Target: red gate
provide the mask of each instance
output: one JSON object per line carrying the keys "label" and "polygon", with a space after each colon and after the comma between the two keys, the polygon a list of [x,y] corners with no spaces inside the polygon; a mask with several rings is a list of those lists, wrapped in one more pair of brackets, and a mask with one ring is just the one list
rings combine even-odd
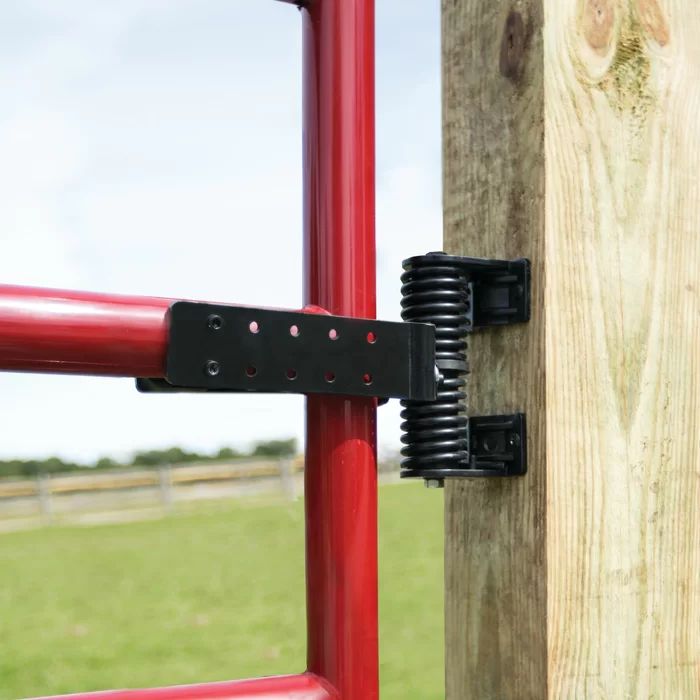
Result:
{"label": "red gate", "polygon": [[[147,700],[211,698],[259,698],[371,700],[378,698],[376,431],[376,400],[368,397],[308,396],[305,482],[306,532],[307,672],[299,675],[149,690],[114,691],[77,695],[73,698],[124,698]],[[374,151],[374,0],[300,0],[303,29],[304,99],[304,297],[308,310],[365,318],[375,318]],[[173,300],[0,286],[0,370],[140,377],[164,377],[168,338],[166,313]]]}

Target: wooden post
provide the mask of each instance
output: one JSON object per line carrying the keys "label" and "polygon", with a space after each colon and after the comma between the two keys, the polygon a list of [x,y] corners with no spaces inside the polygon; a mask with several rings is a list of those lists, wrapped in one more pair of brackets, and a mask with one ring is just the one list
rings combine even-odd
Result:
{"label": "wooden post", "polygon": [[166,513],[172,513],[174,501],[173,495],[172,472],[172,468],[170,464],[166,464],[158,466],[158,480],[161,505]]}
{"label": "wooden post", "polygon": [[50,525],[53,521],[53,509],[51,487],[50,474],[39,473],[36,477],[36,490],[40,513],[43,524]]}
{"label": "wooden post", "polygon": [[292,458],[288,457],[282,457],[279,461],[280,482],[281,482],[282,491],[288,499],[292,501],[296,500],[296,489],[294,481],[293,462]]}
{"label": "wooden post", "polygon": [[524,410],[528,413],[530,473],[522,480],[453,482],[446,488],[446,680],[448,700],[519,700],[546,698],[700,698],[700,13],[693,0],[443,0],[443,75],[445,250],[476,256],[528,256],[533,260],[534,314],[529,326],[476,335],[471,341],[470,413]]}

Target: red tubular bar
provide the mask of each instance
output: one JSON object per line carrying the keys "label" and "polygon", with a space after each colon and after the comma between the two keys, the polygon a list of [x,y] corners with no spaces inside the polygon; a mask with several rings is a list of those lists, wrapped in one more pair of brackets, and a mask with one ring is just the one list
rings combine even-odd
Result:
{"label": "red tubular bar", "polygon": [[163,377],[167,342],[166,310],[173,300],[157,298],[123,296],[0,285],[0,369],[6,370],[156,378]]}
{"label": "red tubular bar", "polygon": [[[176,299],[119,295],[5,285],[0,284],[0,371],[17,371],[80,374],[98,376],[164,378],[168,336],[167,309]],[[309,305],[300,311],[311,314],[329,313],[320,307]]]}
{"label": "red tubular bar", "polygon": [[118,690],[60,696],[54,696],[55,700],[61,698],[65,700],[202,700],[235,698],[242,700],[338,700],[338,693],[322,679],[312,674],[305,674],[274,677],[228,682],[150,689]]}
{"label": "red tubular bar", "polygon": [[[304,261],[305,304],[317,304],[335,314],[375,318],[374,153],[374,0],[310,0],[302,11],[304,55]],[[308,670],[329,680],[344,700],[376,700],[378,694],[376,422],[376,402],[357,398],[308,396],[307,402],[307,429],[305,482],[308,644]]]}
{"label": "red tubular bar", "polygon": [[[308,674],[219,684],[73,695],[73,700],[111,699],[144,700],[231,698],[378,700],[378,675],[376,400],[312,395],[307,398],[307,430],[305,478]],[[302,7],[304,56],[304,297],[307,311],[375,319],[374,146],[374,0],[308,0]],[[163,377],[167,341],[167,309],[172,300],[0,286],[0,370],[39,371],[137,377]]]}

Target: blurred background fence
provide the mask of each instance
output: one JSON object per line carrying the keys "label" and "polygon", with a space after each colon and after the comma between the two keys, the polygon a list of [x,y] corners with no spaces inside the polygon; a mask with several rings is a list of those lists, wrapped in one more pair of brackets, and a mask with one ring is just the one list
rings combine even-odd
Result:
{"label": "blurred background fence", "polygon": [[[0,532],[54,524],[91,524],[152,518],[165,514],[179,505],[202,500],[257,496],[282,497],[292,501],[303,494],[303,456],[237,460],[229,462],[164,465],[156,467],[90,471],[85,469],[64,474],[42,474],[26,479],[0,479]],[[387,464],[382,468],[382,479],[384,483],[398,479],[397,465]]]}
{"label": "blurred background fence", "polygon": [[0,479],[0,530],[10,530],[55,523],[91,523],[152,517],[172,509],[176,504],[199,500],[257,495],[280,495],[293,500],[302,490],[303,459],[286,457],[275,459],[256,459],[214,464],[164,465],[154,468],[106,471],[52,475],[43,474],[31,479]]}

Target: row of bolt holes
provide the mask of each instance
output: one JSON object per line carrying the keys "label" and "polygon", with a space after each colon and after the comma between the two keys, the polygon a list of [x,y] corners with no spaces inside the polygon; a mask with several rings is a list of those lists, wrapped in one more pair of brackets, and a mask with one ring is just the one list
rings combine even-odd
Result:
{"label": "row of bolt holes", "polygon": [[[287,378],[291,381],[295,380],[297,378],[298,374],[295,369],[288,369],[286,373]],[[246,373],[249,378],[254,378],[257,374],[257,368],[253,366],[249,366],[246,370]],[[332,372],[325,372],[324,377],[325,381],[329,383],[333,383],[337,376]],[[372,384],[373,378],[371,374],[365,373],[362,378],[363,382],[368,386]]]}
{"label": "row of bolt holes", "polygon": [[[208,322],[209,327],[214,330],[220,330],[223,326],[223,318],[217,315],[213,315],[209,317]],[[254,334],[258,334],[260,331],[260,326],[257,321],[251,321],[249,324],[249,331]],[[289,331],[291,336],[298,337],[302,333],[297,325],[291,325]],[[368,343],[372,344],[376,343],[377,338],[375,332],[369,331],[366,337]],[[331,328],[329,331],[328,335],[331,340],[337,340],[340,336],[336,329]]]}
{"label": "row of bolt holes", "polygon": [[[207,373],[211,376],[217,376],[220,372],[220,363],[213,360],[207,363],[206,368]],[[246,368],[246,375],[250,378],[254,378],[257,374],[257,368],[251,365]],[[297,371],[294,369],[288,369],[286,373],[287,378],[291,381],[295,380],[298,375]],[[336,378],[335,374],[332,372],[325,372],[324,377],[325,381],[332,384]],[[373,381],[372,375],[368,373],[365,373],[362,378],[364,383],[367,385],[371,385]]]}
{"label": "row of bolt holes", "polygon": [[[214,315],[209,318],[208,323],[209,327],[215,330],[219,330],[223,325],[223,320],[219,315]],[[212,376],[218,375],[220,370],[220,366],[218,362],[214,361],[207,362],[207,372]],[[254,334],[260,333],[260,326],[256,320],[249,323],[249,331]],[[252,365],[246,368],[246,373],[249,378],[254,378],[257,374],[257,368]],[[299,373],[294,369],[288,369],[286,375],[291,382],[296,379]],[[296,325],[292,325],[289,330],[291,337],[299,337],[300,333],[300,328]],[[331,383],[335,382],[336,377],[334,373],[329,371],[324,374],[324,378],[326,382]],[[366,337],[368,343],[373,344],[377,341],[376,333],[369,331]],[[328,335],[330,340],[336,341],[340,337],[336,329],[330,329]],[[373,381],[372,375],[366,372],[362,378],[365,385],[371,385]]]}
{"label": "row of bolt holes", "polygon": [[[255,321],[251,321],[249,325],[249,329],[251,333],[256,334],[260,333],[260,325]],[[289,330],[291,337],[300,337],[301,331],[297,325],[292,325]],[[329,330],[328,335],[329,339],[334,341],[339,339],[340,335],[336,329],[333,328]],[[377,338],[375,333],[370,331],[367,334],[366,338],[368,343],[372,344],[376,343]]]}

